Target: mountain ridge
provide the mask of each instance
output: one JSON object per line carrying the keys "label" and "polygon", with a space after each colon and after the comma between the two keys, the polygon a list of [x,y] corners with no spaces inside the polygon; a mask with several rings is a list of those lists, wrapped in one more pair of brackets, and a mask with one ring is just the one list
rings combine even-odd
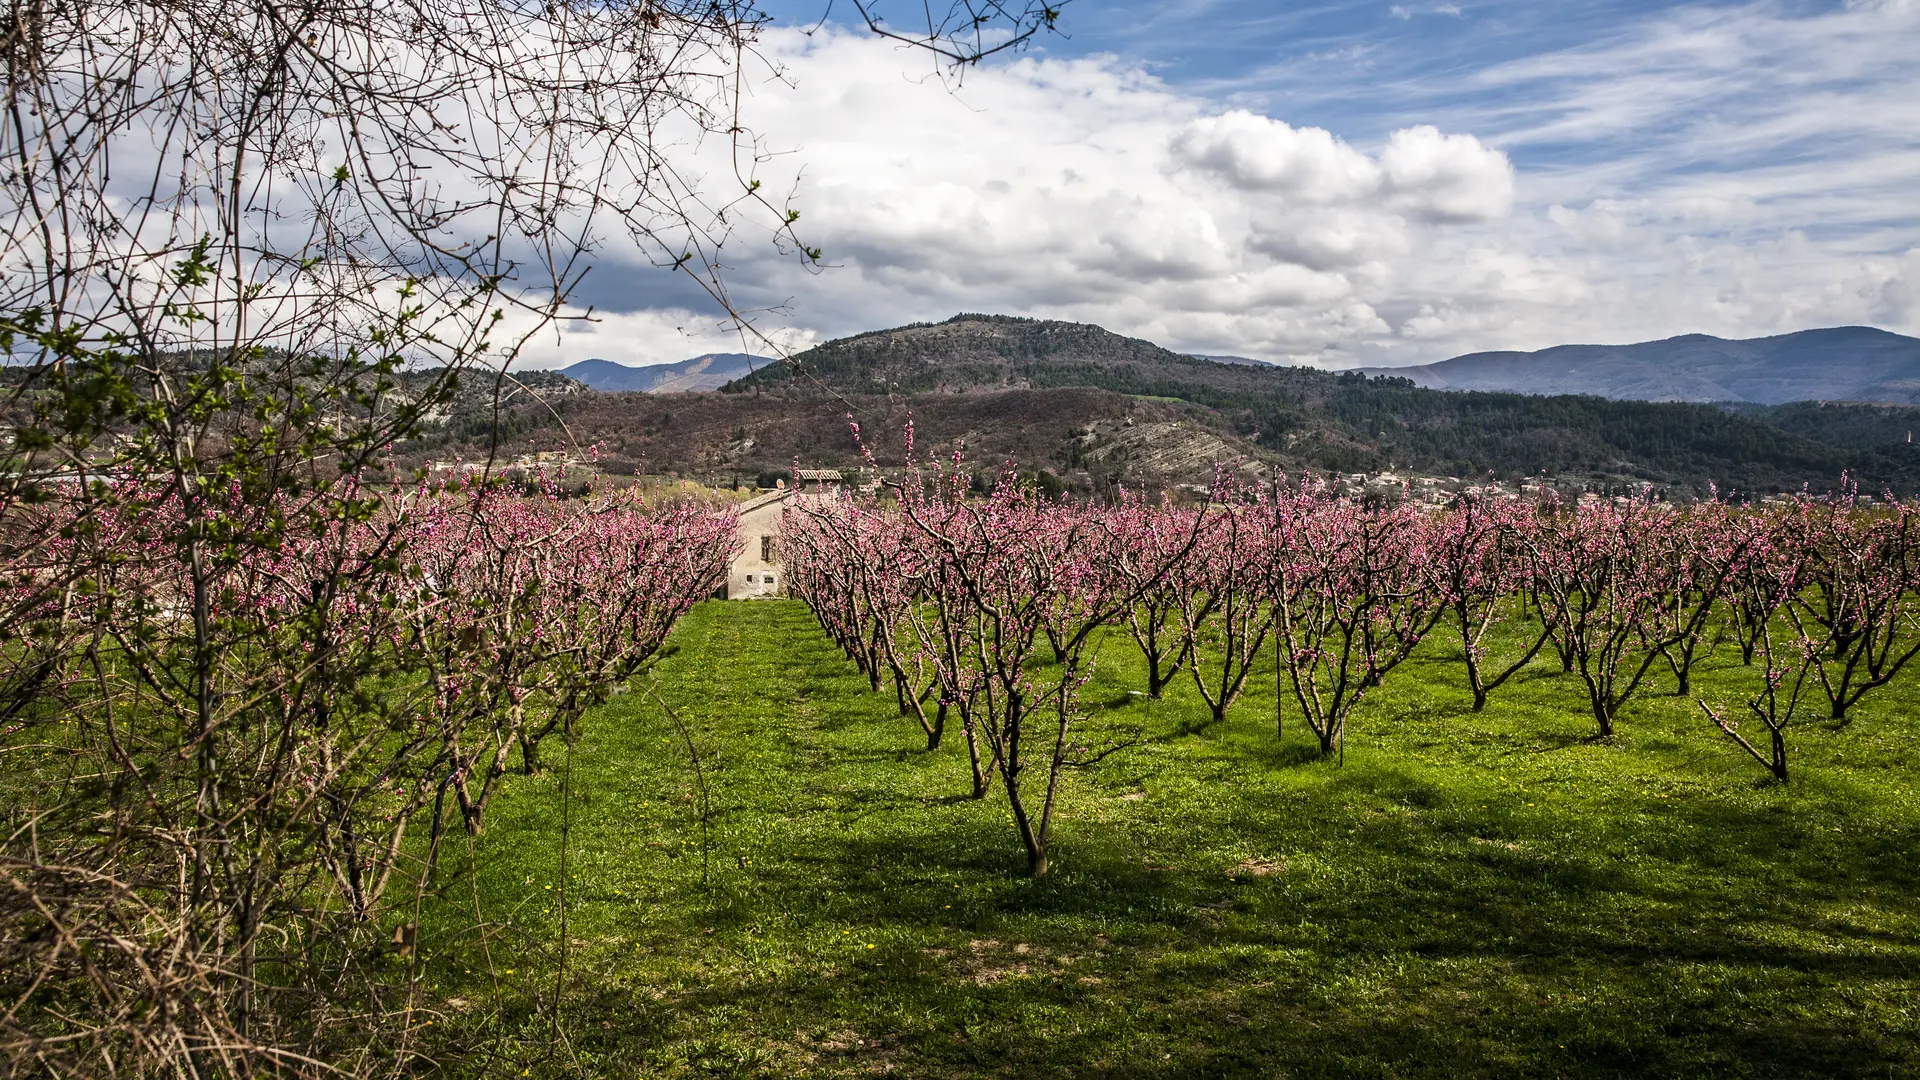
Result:
{"label": "mountain ridge", "polygon": [[1803,401],[1844,401],[1920,405],[1920,340],[1872,327],[1843,325],[1747,339],[1726,339],[1698,333],[1623,345],[1566,344],[1529,352],[1506,350],[1471,353],[1432,364],[1397,368],[1360,368],[1361,373],[1405,378],[1431,390],[1500,391],[1545,395],[1588,394],[1619,400],[1752,403],[1774,406]]}
{"label": "mountain ridge", "polygon": [[[1920,453],[1879,438],[1920,413],[1872,416],[1843,408],[1798,415],[1792,424],[1769,425],[1764,414],[1685,402],[1657,403],[1587,395],[1535,396],[1512,392],[1448,391],[1420,387],[1397,371],[1335,373],[1312,368],[1221,363],[1181,354],[1088,324],[966,313],[940,323],[913,324],[831,340],[722,388],[725,395],[777,395],[789,402],[876,399],[909,404],[922,416],[954,397],[1082,387],[1116,395],[1101,406],[1110,420],[1134,402],[1167,402],[1200,407],[1229,448],[1269,469],[1356,473],[1405,468],[1449,476],[1571,476],[1590,486],[1679,485],[1693,489],[1790,490],[1806,484],[1833,486],[1844,471],[1867,486],[1920,483]],[[1849,428],[1848,440],[1826,441],[1820,434],[1834,425]],[[1085,455],[1061,450],[1051,459],[1077,468]]]}
{"label": "mountain ridge", "polygon": [[709,353],[673,363],[631,366],[597,358],[580,361],[558,371],[600,392],[638,391],[652,393],[680,393],[712,390],[775,361],[771,358],[742,353]]}
{"label": "mountain ridge", "polygon": [[[964,451],[967,470],[989,480],[1007,463],[1062,490],[1103,498],[1121,489],[1204,488],[1219,467],[1257,478],[1391,472],[1475,483],[1539,481],[1567,490],[1623,494],[1651,487],[1680,497],[1717,491],[1757,495],[1858,482],[1863,491],[1920,492],[1920,451],[1907,441],[1920,424],[1920,406],[1893,404],[1709,404],[1423,388],[1399,371],[1335,373],[1315,368],[1223,362],[1186,355],[1093,325],[998,315],[962,314],[945,321],[874,330],[822,343],[783,362],[762,366],[714,391],[578,393],[556,402],[552,422],[531,408],[513,417],[513,438],[554,446],[598,444],[608,472],[695,477],[725,486],[784,475],[794,466],[857,468],[867,459],[847,426],[857,419],[863,444],[884,464],[904,461],[903,428],[911,418],[921,454]],[[1717,350],[1719,339],[1689,334],[1672,341]],[[463,436],[452,430],[437,446],[458,454]]]}

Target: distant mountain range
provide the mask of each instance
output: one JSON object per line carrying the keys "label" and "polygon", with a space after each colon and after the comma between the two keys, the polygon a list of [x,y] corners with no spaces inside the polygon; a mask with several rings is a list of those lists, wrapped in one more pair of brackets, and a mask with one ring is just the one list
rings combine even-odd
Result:
{"label": "distant mountain range", "polygon": [[[1737,343],[1697,335],[1634,346],[1571,346],[1534,353],[1478,354],[1420,368],[1346,372],[1186,355],[1092,325],[994,315],[965,315],[826,341],[781,363],[743,354],[711,354],[677,364],[632,368],[596,359],[556,373],[557,383],[652,394],[559,393],[511,416],[515,439],[541,431],[599,446],[608,471],[695,477],[722,484],[783,476],[796,460],[812,467],[859,467],[865,458],[848,430],[849,413],[859,420],[863,442],[885,463],[903,461],[902,433],[910,417],[921,454],[964,446],[968,469],[991,475],[1008,462],[1083,495],[1210,482],[1218,465],[1252,476],[1394,472],[1510,482],[1531,476],[1586,490],[1620,492],[1650,484],[1671,490],[1761,492],[1833,487],[1845,474],[1868,490],[1920,491],[1920,403],[1919,341],[1871,329],[1845,327]],[[418,455],[472,453],[484,422],[457,419]]]}
{"label": "distant mountain range", "polygon": [[[1406,378],[1423,387],[1442,390],[1506,392],[1545,396],[1579,394],[1622,400],[1777,405],[1806,400],[1920,404],[1920,339],[1863,326],[1811,330],[1757,339],[1731,340],[1698,334],[1627,345],[1563,345],[1533,352],[1502,351],[1474,353],[1423,366],[1360,369],[1364,374]],[[769,357],[719,352],[669,364],[633,367],[593,358],[559,371],[595,390],[679,393],[715,390],[774,362]],[[1278,366],[1241,356],[1192,354],[1187,359],[1244,367],[1267,368]],[[1073,338],[1078,324],[1052,323],[1051,336]],[[896,382],[892,389],[928,389],[925,367],[905,387]],[[1150,348],[1162,358],[1176,356],[1154,345],[1099,333]],[[968,365],[964,349],[942,360]],[[966,371],[948,373],[964,383],[973,381]],[[895,335],[914,331],[908,327],[876,334]]]}
{"label": "distant mountain range", "polygon": [[771,358],[739,353],[711,353],[674,363],[634,367],[600,359],[584,360],[559,370],[562,374],[577,380],[592,389],[603,392],[640,391],[654,393],[678,393],[713,390],[773,362]]}
{"label": "distant mountain range", "polygon": [[1628,345],[1564,345],[1533,352],[1482,352],[1419,367],[1362,369],[1368,374],[1409,378],[1418,385],[1435,389],[1501,391],[1543,395],[1586,394],[1622,400],[1750,403],[1776,405],[1799,401],[1848,401],[1920,404],[1920,340],[1868,327],[1849,326],[1743,340],[1729,340],[1698,334]]}
{"label": "distant mountain range", "polygon": [[[1758,491],[1832,486],[1845,471],[1868,488],[1920,486],[1920,447],[1905,443],[1907,430],[1920,426],[1920,408],[1899,405],[1725,406],[1502,392],[1447,392],[1410,385],[1407,379],[1265,364],[1224,363],[1177,353],[1091,325],[967,313],[941,323],[904,326],[826,342],[726,387],[721,397],[743,398],[735,416],[776,403],[784,416],[818,405],[820,440],[802,453],[816,456],[835,443],[831,423],[863,400],[886,403],[881,416],[909,408],[929,446],[951,433],[984,463],[1012,455],[1025,466],[1051,468],[1084,490],[1102,481],[1204,480],[1215,461],[1296,473],[1303,469],[1351,473],[1396,469],[1459,477],[1549,475],[1604,489],[1638,484]],[[746,424],[754,455],[779,452]],[[869,438],[886,426],[861,419]],[[1018,414],[1018,424],[992,422]]]}

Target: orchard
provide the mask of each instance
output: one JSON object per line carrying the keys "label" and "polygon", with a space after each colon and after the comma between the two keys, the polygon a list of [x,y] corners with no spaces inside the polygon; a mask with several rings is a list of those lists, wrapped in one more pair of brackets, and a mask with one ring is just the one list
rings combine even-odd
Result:
{"label": "orchard", "polygon": [[1313,480],[1251,488],[1224,474],[1203,506],[1124,497],[1114,506],[1046,500],[1008,468],[986,499],[973,499],[959,460],[909,470],[884,499],[829,496],[803,500],[789,517],[783,544],[791,587],[877,690],[886,682],[937,748],[949,717],[957,718],[972,768],[972,797],[1004,792],[1032,875],[1044,874],[1062,770],[1089,765],[1117,748],[1084,746],[1074,738],[1095,635],[1125,633],[1140,650],[1152,699],[1184,670],[1215,724],[1226,720],[1264,649],[1280,684],[1272,726],[1283,737],[1289,718],[1306,726],[1322,755],[1344,759],[1350,717],[1424,641],[1437,636],[1456,654],[1475,709],[1545,650],[1579,683],[1597,740],[1612,739],[1625,706],[1663,680],[1685,697],[1698,658],[1715,647],[1736,648],[1751,675],[1737,705],[1698,702],[1707,720],[1784,783],[1789,779],[1789,729],[1815,721],[1843,725],[1860,699],[1893,681],[1920,651],[1920,560],[1915,507],[1898,501],[1863,507],[1855,494],[1801,495],[1773,507],[1740,507],[1716,500],[1683,507],[1642,498],[1568,502],[1464,495],[1446,509],[1370,508]]}
{"label": "orchard", "polygon": [[689,502],[650,504],[613,491],[562,500],[560,476],[540,476],[522,493],[473,472],[456,481],[375,490],[350,477],[298,499],[125,478],[55,486],[41,499],[11,508],[15,559],[5,570],[8,632],[0,660],[14,824],[33,838],[4,864],[15,888],[37,902],[9,916],[6,959],[56,1011],[13,1020],[16,1048],[49,1044],[238,1069],[258,1042],[334,1045],[418,1025],[408,980],[383,995],[380,948],[411,958],[415,912],[447,880],[437,867],[449,833],[478,836],[505,775],[550,769],[541,748],[557,736],[571,745],[584,714],[628,685],[661,647],[678,618],[723,583],[736,532],[732,510]]}
{"label": "orchard", "polygon": [[[555,472],[508,484],[481,467],[395,485],[345,476],[304,488],[192,487],[151,475],[61,481],[11,506],[5,742],[17,833],[6,872],[33,905],[9,915],[9,970],[31,973],[8,1037],[73,1063],[116,1053],[237,1072],[293,1046],[366,1073],[490,1060],[516,1075],[610,1074],[634,1052],[666,1073],[864,1071],[878,1042],[836,1043],[821,1023],[906,1039],[918,1073],[971,1071],[943,1034],[955,1015],[1003,1016],[986,1058],[1125,1069],[1164,1058],[1198,1071],[1259,1072],[1228,1031],[1298,1060],[1322,1060],[1308,1017],[1353,1017],[1345,1003],[1297,1016],[1295,1000],[1351,962],[1318,941],[1366,934],[1386,979],[1491,995],[1516,955],[1556,957],[1543,1003],[1603,981],[1622,997],[1605,1039],[1576,1031],[1586,1013],[1501,1006],[1467,1051],[1492,1075],[1509,1039],[1543,1061],[1567,1041],[1640,1056],[1680,1052],[1649,1023],[1689,982],[1644,986],[1558,937],[1702,950],[1702,964],[1806,1025],[1825,992],[1761,974],[1646,898],[1676,887],[1725,897],[1751,921],[1832,890],[1879,910],[1842,883],[1862,865],[1829,846],[1817,869],[1794,853],[1796,829],[1849,833],[1861,799],[1901,836],[1895,743],[1920,642],[1914,507],[1841,493],[1758,504],[1462,496],[1443,508],[1363,503],[1315,479],[1252,483],[1223,472],[1206,498],[1049,499],[1008,466],[984,494],[958,456],[894,471],[876,490],[792,495],[777,544],[791,601],[711,603],[740,544],[732,502],[716,494],[655,499]],[[1836,1069],[1904,1055],[1892,983],[1864,974],[1850,984],[1874,1009],[1864,1058],[1793,1052]],[[1504,916],[1431,894],[1430,873],[1484,895],[1521,894],[1553,932],[1500,946]],[[1167,981],[1273,1022],[1173,1008],[1184,1037],[1132,1019]],[[749,1021],[729,995],[790,977],[808,985]],[[1791,816],[1703,831],[1688,814],[1752,804]],[[1406,951],[1396,934],[1485,955],[1464,972]],[[1239,939],[1221,976],[1160,965]],[[1357,1043],[1369,1061],[1414,1062],[1398,1034]],[[1592,789],[1558,817],[1541,807],[1560,782]],[[1619,886],[1620,859],[1664,867],[1641,887]],[[1710,868],[1757,843],[1750,868],[1722,883]],[[1712,1068],[1747,1060],[1720,1047],[1677,1058]],[[752,1033],[774,1030],[813,1050],[763,1051]],[[1072,1025],[1017,1010],[1077,1000]],[[1772,901],[1750,891],[1785,866],[1796,875]],[[1406,850],[1453,850],[1425,871],[1405,867]],[[1543,878],[1528,858],[1592,863]],[[1666,802],[1680,773],[1694,802]],[[1906,923],[1870,915],[1894,939]]]}

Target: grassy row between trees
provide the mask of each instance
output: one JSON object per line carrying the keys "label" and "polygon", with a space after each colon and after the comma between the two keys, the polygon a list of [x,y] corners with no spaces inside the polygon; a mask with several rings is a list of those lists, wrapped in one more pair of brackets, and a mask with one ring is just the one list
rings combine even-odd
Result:
{"label": "grassy row between trees", "polygon": [[[1920,804],[1912,765],[1920,714],[1910,679],[1865,702],[1849,725],[1800,728],[1794,783],[1776,784],[1682,697],[1651,694],[1628,706],[1612,743],[1593,743],[1574,678],[1541,660],[1476,715],[1446,644],[1427,644],[1358,713],[1344,767],[1322,759],[1298,722],[1276,743],[1270,666],[1225,723],[1188,733],[1207,713],[1187,682],[1151,703],[1130,641],[1106,641],[1086,694],[1088,738],[1141,731],[1143,743],[1069,777],[1051,877],[1027,879],[1000,799],[973,800],[963,747],[932,752],[888,692],[872,693],[799,603],[703,604],[682,622],[651,690],[621,696],[590,716],[567,764],[510,783],[480,839],[450,855],[447,889],[424,914],[418,944],[441,1038],[492,1045],[502,1023],[523,1037],[475,1065],[530,1076],[1910,1076],[1920,1072]],[[1698,670],[1695,696],[1734,695],[1726,648]],[[481,916],[493,933],[454,936]]]}

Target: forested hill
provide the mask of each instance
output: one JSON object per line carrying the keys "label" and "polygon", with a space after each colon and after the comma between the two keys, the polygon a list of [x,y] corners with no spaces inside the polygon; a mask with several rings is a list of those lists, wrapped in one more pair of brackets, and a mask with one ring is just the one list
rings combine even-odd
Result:
{"label": "forested hill", "polygon": [[[1459,477],[1550,475],[1599,488],[1645,482],[1702,490],[1709,484],[1752,492],[1832,487],[1845,471],[1869,488],[1920,489],[1920,455],[1904,440],[1905,416],[1920,417],[1920,408],[1860,415],[1841,407],[1824,412],[1788,406],[1777,424],[1769,422],[1773,410],[1753,406],[1737,412],[1709,405],[1425,389],[1402,377],[1216,362],[1176,353],[1090,325],[983,315],[961,315],[942,323],[907,326],[831,341],[726,386],[729,396],[776,396],[794,410],[836,399],[881,399],[927,418],[943,408],[941,399],[1081,387],[1111,392],[1103,407],[1115,422],[1144,399],[1200,406],[1229,447],[1276,467],[1358,472],[1389,469]],[[1072,468],[1086,464],[1070,431],[1061,430],[1058,449],[1034,467]],[[1076,430],[1087,430],[1090,399],[1073,398]]]}
{"label": "forested hill", "polygon": [[1314,369],[1220,362],[1173,352],[1147,341],[1118,335],[1094,325],[993,315],[963,314],[938,324],[917,324],[825,342],[794,357],[796,366],[776,365],[728,385],[728,391],[785,385],[828,387],[840,393],[903,394],[973,392],[996,389],[1090,386],[1127,393],[1156,393],[1164,387],[1267,392],[1282,388],[1300,394],[1332,376]]}

